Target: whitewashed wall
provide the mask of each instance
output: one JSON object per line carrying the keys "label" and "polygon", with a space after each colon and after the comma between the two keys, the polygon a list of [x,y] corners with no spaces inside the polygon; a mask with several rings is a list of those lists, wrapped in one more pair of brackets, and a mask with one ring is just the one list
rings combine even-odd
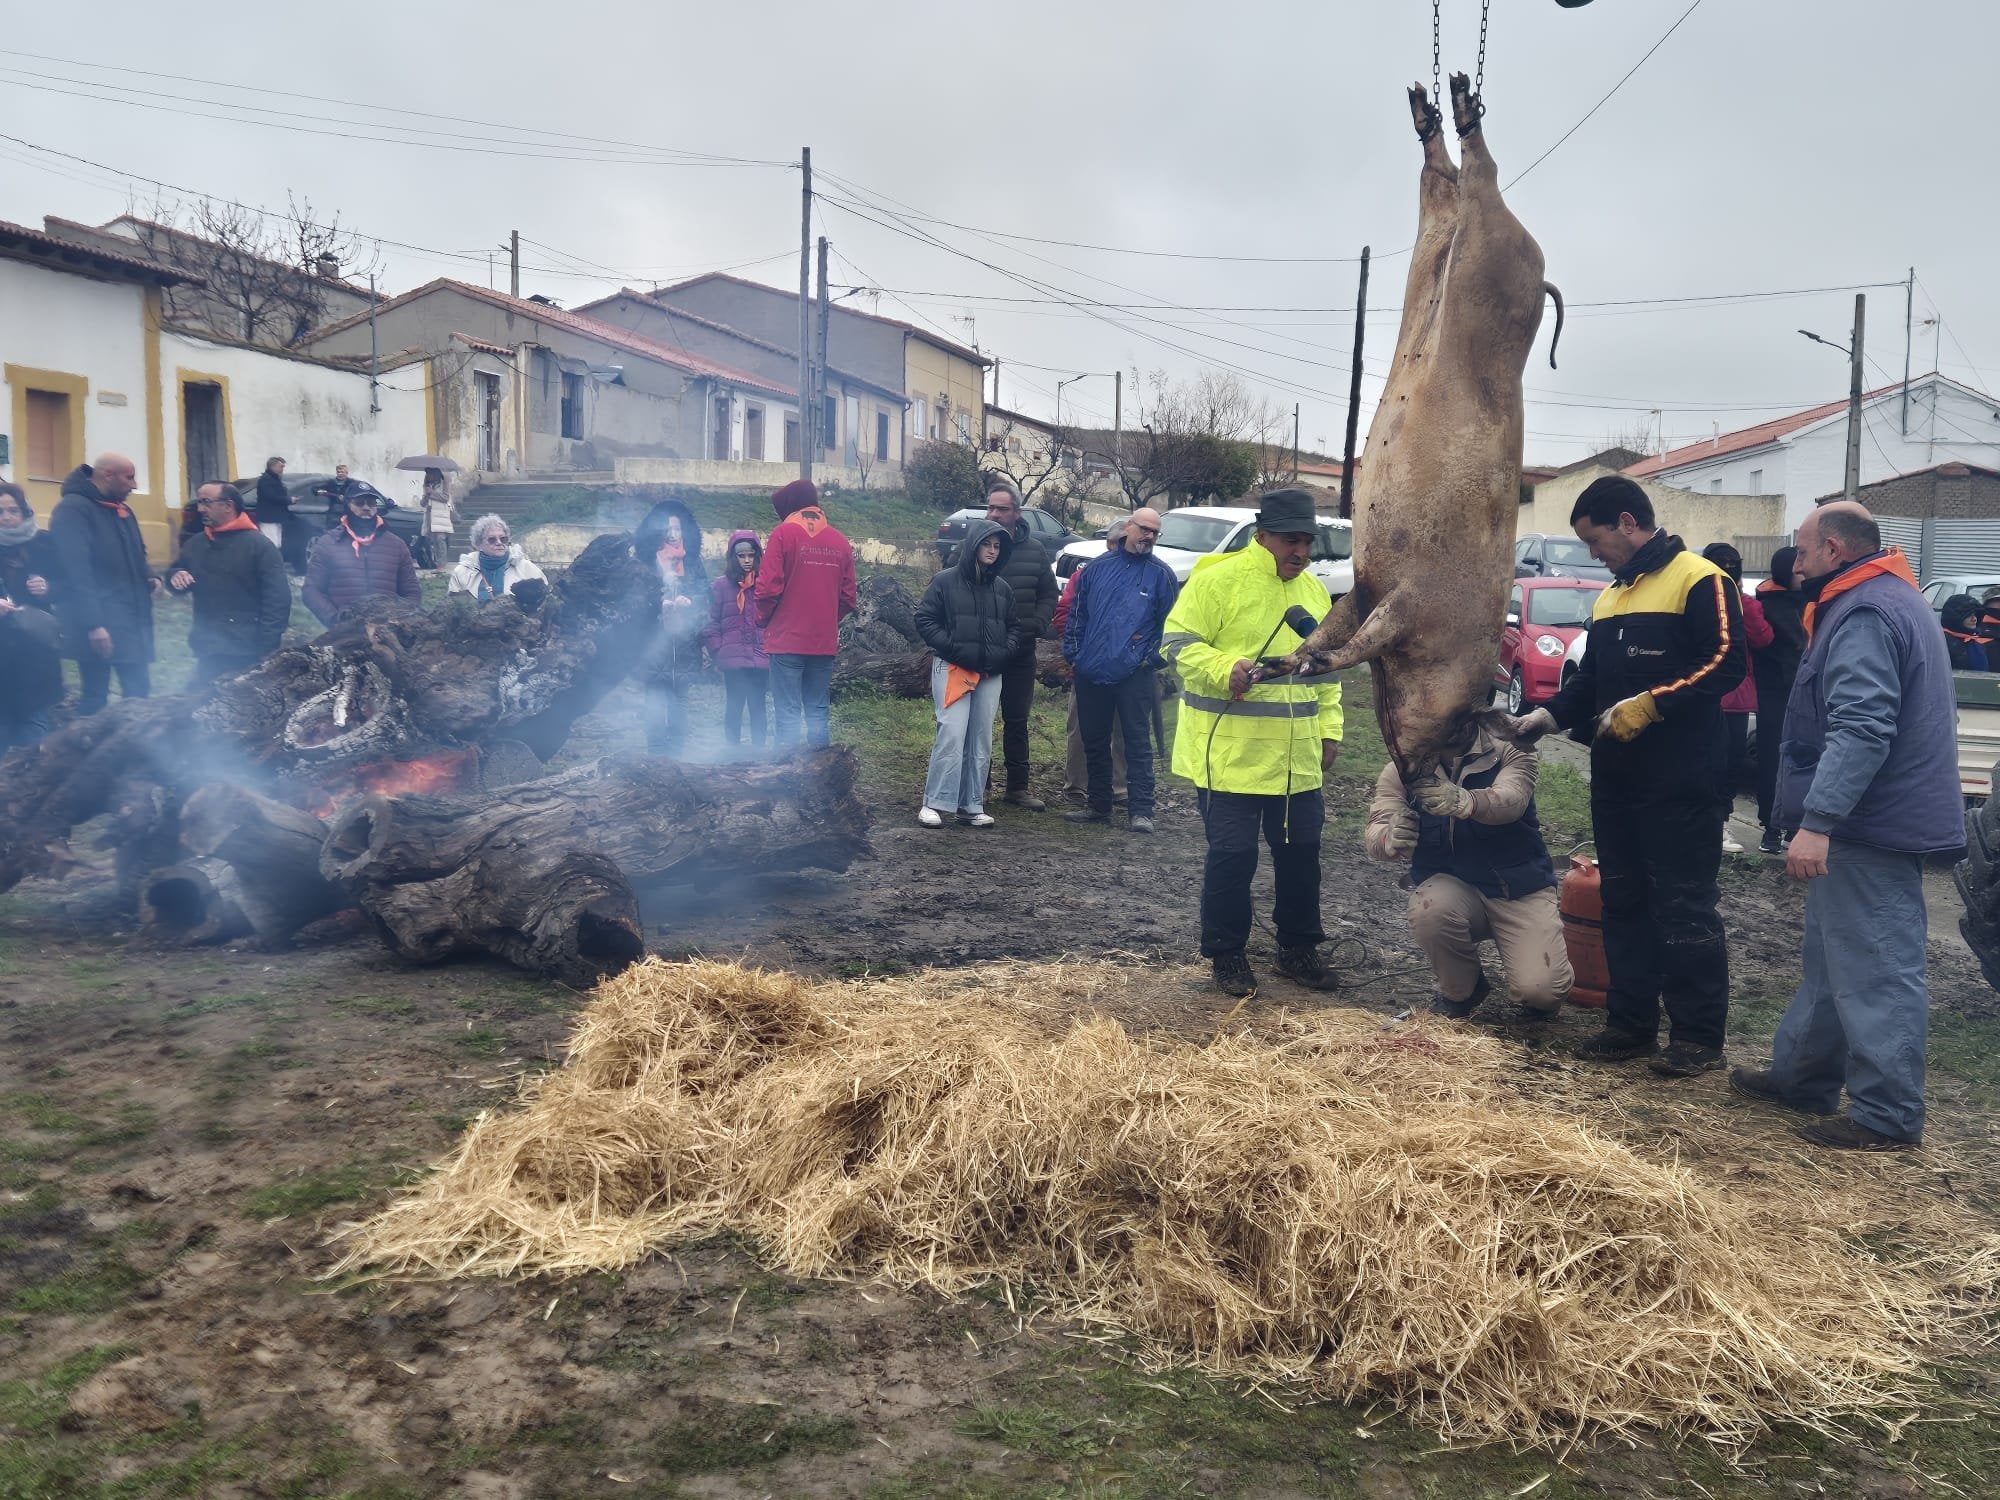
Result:
{"label": "whitewashed wall", "polygon": [[[135,460],[139,493],[156,495],[161,479],[149,473],[147,464],[144,289],[134,285],[101,281],[10,260],[0,260],[0,365],[15,364],[83,377],[90,384],[79,414],[84,425],[82,449],[85,461],[103,451],[122,452]],[[0,475],[15,480],[24,474],[26,434],[10,431],[10,463],[0,467]],[[14,393],[0,374],[0,421],[12,429]],[[119,397],[124,404],[103,404]]]}

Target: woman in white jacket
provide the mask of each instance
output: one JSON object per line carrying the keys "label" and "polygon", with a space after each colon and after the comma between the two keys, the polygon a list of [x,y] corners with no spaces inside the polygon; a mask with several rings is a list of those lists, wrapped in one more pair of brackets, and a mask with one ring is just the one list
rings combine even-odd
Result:
{"label": "woman in white jacket", "polygon": [[528,559],[520,546],[512,544],[507,523],[497,515],[490,514],[477,519],[470,528],[474,550],[463,554],[450,577],[448,593],[467,594],[482,602],[508,594],[516,583],[526,580],[546,580],[542,570]]}

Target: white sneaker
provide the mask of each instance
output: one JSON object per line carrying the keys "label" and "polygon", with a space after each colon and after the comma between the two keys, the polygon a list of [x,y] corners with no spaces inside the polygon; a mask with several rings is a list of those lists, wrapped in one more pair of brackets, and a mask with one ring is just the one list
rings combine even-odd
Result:
{"label": "white sneaker", "polygon": [[964,816],[960,820],[968,826],[975,828],[988,828],[995,825],[995,819],[989,814],[981,813]]}
{"label": "white sneaker", "polygon": [[1721,848],[1724,853],[1737,853],[1744,852],[1744,846],[1725,828],[1722,838]]}
{"label": "white sneaker", "polygon": [[918,819],[921,825],[930,828],[942,827],[943,819],[938,811],[928,806],[920,807]]}

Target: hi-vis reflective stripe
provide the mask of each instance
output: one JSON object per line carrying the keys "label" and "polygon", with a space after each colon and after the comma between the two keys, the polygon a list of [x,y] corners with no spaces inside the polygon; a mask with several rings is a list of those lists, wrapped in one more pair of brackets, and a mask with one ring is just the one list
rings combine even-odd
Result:
{"label": "hi-vis reflective stripe", "polygon": [[1176,632],[1164,635],[1162,643],[1164,653],[1171,657],[1177,656],[1178,652],[1187,645],[1203,639],[1195,633]]}
{"label": "hi-vis reflective stripe", "polygon": [[1279,718],[1309,718],[1318,716],[1320,706],[1317,696],[1308,699],[1287,701],[1218,699],[1184,691],[1182,698],[1185,706],[1215,714]]}

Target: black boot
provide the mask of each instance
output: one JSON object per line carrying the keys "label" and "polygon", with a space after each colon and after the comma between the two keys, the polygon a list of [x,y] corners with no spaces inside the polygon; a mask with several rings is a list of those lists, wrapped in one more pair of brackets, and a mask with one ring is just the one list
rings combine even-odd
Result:
{"label": "black boot", "polygon": [[1483,971],[1479,976],[1474,989],[1470,996],[1463,1000],[1455,1000],[1439,995],[1431,1001],[1430,1008],[1433,1013],[1451,1019],[1466,1019],[1486,999],[1491,989]]}
{"label": "black boot", "polygon": [[1245,954],[1239,951],[1234,953],[1217,955],[1212,958],[1212,969],[1216,985],[1226,994],[1240,998],[1253,997],[1257,992],[1256,978]]}

